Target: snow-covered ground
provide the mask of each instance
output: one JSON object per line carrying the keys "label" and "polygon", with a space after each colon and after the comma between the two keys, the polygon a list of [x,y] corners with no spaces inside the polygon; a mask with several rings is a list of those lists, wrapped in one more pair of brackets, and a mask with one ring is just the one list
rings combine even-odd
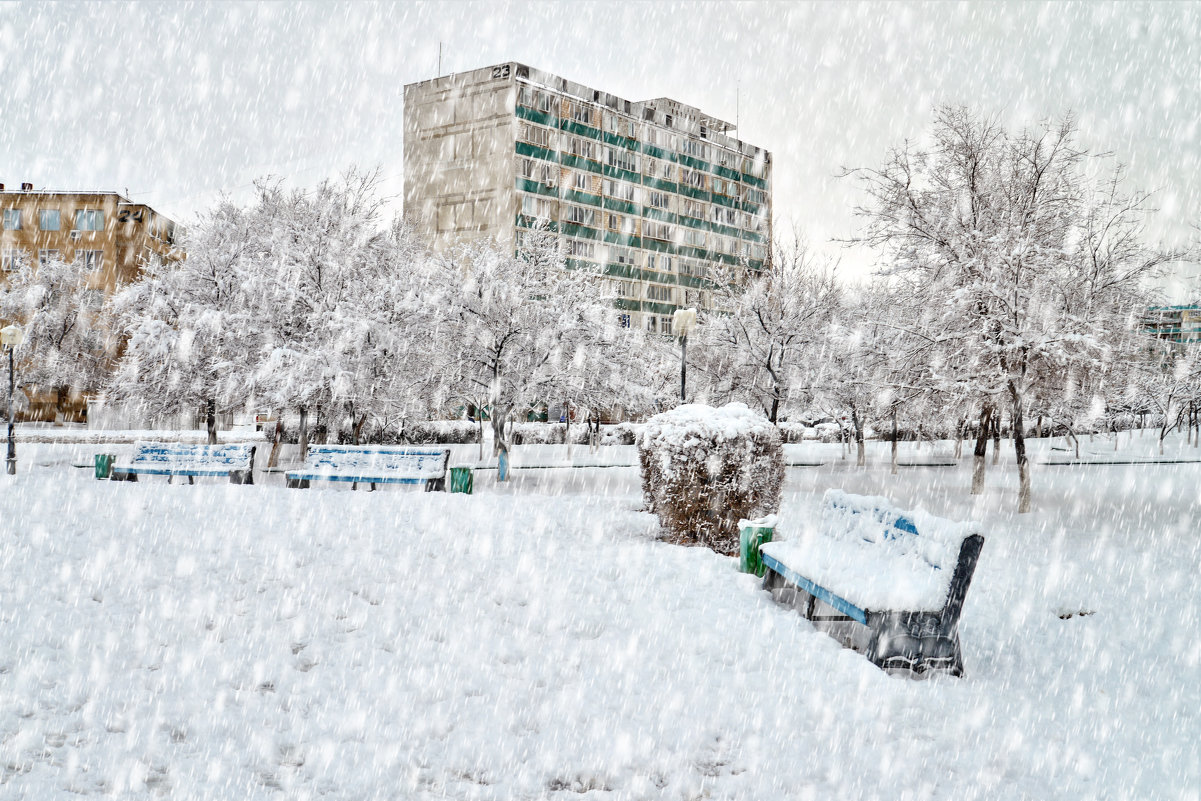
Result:
{"label": "snow-covered ground", "polygon": [[[789,468],[782,516],[813,515],[826,488],[879,495],[953,519],[977,518],[987,539],[960,624],[967,676],[916,681],[887,676],[771,600],[731,559],[657,542],[654,518],[640,512],[636,468],[518,469],[516,482],[497,488],[494,472],[479,471],[473,497],[397,489],[373,493],[198,481],[197,485],[97,482],[83,468],[95,445],[23,444],[16,478],[0,475],[0,798],[401,798],[1078,799],[1198,798],[1201,782],[1201,549],[1198,464],[1034,467],[1035,514],[1014,516],[1016,480],[1010,458],[990,470],[984,496],[968,497],[969,466],[887,469],[887,443],[871,443],[866,471],[841,458],[839,445],[801,445],[828,465]],[[1124,451],[1154,451],[1151,434],[1121,444]],[[1196,454],[1174,437],[1169,453]]]}

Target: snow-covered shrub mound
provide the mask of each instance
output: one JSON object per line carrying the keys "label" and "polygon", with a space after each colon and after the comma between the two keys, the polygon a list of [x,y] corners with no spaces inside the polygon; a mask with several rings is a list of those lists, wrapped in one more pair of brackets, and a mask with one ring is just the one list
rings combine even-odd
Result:
{"label": "snow-covered shrub mound", "polygon": [[638,441],[644,499],[649,509],[657,515],[663,528],[678,542],[704,545],[720,553],[733,555],[738,549],[738,519],[759,517],[778,510],[784,473],[780,432],[765,418],[751,411],[745,404],[734,403],[718,408],[690,403],[649,419]]}
{"label": "snow-covered shrub mound", "polygon": [[624,422],[612,426],[602,431],[602,437],[601,444],[608,445],[633,445],[637,444],[639,432],[643,429],[643,424]]}

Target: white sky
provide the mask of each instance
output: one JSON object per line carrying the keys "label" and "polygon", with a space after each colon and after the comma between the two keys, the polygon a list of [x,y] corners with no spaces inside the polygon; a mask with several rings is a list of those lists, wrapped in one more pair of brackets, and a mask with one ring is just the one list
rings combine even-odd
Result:
{"label": "white sky", "polygon": [[1016,127],[1071,110],[1078,115],[1082,145],[1112,153],[1129,167],[1129,187],[1159,190],[1153,238],[1184,246],[1201,221],[1201,3],[1050,4],[1020,3],[564,3],[443,2],[426,4],[0,4],[0,179],[9,189],[30,180],[39,188],[123,190],[184,222],[224,191],[239,196],[257,176],[272,173],[307,186],[352,164],[381,167],[398,193],[402,169],[403,85],[436,74],[439,42],[443,43],[443,73],[515,60],[633,100],[669,96],[729,120],[738,112],[742,138],[773,151],[776,226],[796,222],[814,244],[840,257],[850,278],[872,270],[872,255],[830,243],[857,230],[852,208],[862,197],[852,180],[836,178],[843,166],[879,166],[889,146],[926,133],[935,103],[969,103]]}

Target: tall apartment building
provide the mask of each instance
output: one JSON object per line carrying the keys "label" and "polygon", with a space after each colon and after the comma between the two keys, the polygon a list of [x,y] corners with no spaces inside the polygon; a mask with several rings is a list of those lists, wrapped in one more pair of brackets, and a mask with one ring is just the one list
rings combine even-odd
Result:
{"label": "tall apartment building", "polygon": [[[89,285],[98,306],[106,295],[136,278],[143,265],[181,256],[175,248],[176,224],[150,207],[127,199],[116,193],[98,192],[35,190],[31,183],[24,183],[19,190],[7,189],[0,183],[0,287],[7,283],[7,275],[23,256],[40,264],[55,257],[69,261],[78,260],[87,268]],[[55,415],[75,416],[82,412],[83,398],[75,398],[64,404],[63,399],[48,395],[31,399],[30,417],[37,419],[54,419]]]}
{"label": "tall apartment building", "polygon": [[493,237],[505,248],[518,248],[523,230],[546,220],[560,234],[568,263],[597,263],[615,285],[620,323],[670,333],[670,316],[676,308],[711,306],[708,277],[717,263],[760,270],[768,259],[771,230],[771,153],[731,136],[733,125],[669,98],[632,102],[514,62],[406,85],[404,122],[405,208],[438,250],[464,240]]}
{"label": "tall apartment building", "polygon": [[1201,305],[1176,305],[1174,306],[1152,306],[1145,311],[1141,321],[1144,332],[1157,338],[1169,341],[1179,345],[1192,345],[1201,343]]}

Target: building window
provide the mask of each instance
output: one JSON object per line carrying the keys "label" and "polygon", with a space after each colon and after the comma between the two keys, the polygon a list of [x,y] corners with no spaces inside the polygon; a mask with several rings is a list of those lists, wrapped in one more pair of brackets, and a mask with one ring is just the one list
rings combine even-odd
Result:
{"label": "building window", "polygon": [[606,147],[605,152],[606,163],[611,167],[617,168],[631,172],[635,172],[639,171],[638,157],[630,151],[618,148]]}
{"label": "building window", "polygon": [[611,252],[611,259],[614,263],[626,265],[636,265],[637,262],[636,253],[631,250],[623,248],[614,248]]}
{"label": "building window", "polygon": [[6,247],[0,254],[0,270],[7,272],[16,270],[18,266],[20,257],[18,248]]}
{"label": "building window", "polygon": [[699,189],[704,189],[705,185],[705,178],[704,174],[698,171],[690,170],[681,168],[680,175],[680,183]]}
{"label": "building window", "polygon": [[93,272],[100,272],[103,268],[103,250],[84,250],[82,251],[77,251],[77,255],[84,269]]}
{"label": "building window", "polygon": [[21,230],[21,213],[19,209],[5,209],[3,212],[3,226],[5,230]]}
{"label": "building window", "polygon": [[662,209],[668,209],[670,205],[670,194],[663,192],[652,191],[648,193],[648,204],[652,207]]}
{"label": "building window", "polygon": [[660,317],[660,332],[669,335],[672,333],[672,325],[673,321],[672,317]]}
{"label": "building window", "polygon": [[568,239],[566,244],[567,246],[567,254],[570,257],[585,258],[591,259],[595,258],[595,243],[572,239]]}
{"label": "building window", "polygon": [[647,268],[664,272],[671,272],[673,264],[673,257],[666,254],[652,254],[647,255]]}
{"label": "building window", "polygon": [[644,161],[645,175],[649,177],[654,177],[658,176],[659,166],[657,160],[650,158],[646,158]]}
{"label": "building window", "polygon": [[686,245],[694,247],[704,248],[706,245],[706,235],[704,232],[688,229],[684,232],[684,241]]}
{"label": "building window", "polygon": [[61,227],[61,212],[57,209],[44,209],[39,211],[39,229],[43,231],[59,231]]}
{"label": "building window", "polygon": [[590,177],[587,173],[581,172],[572,172],[572,185],[575,190],[590,193],[592,188]]}
{"label": "building window", "polygon": [[60,256],[59,250],[55,249],[39,249],[38,254],[39,266],[46,266],[50,261],[57,260]]}
{"label": "building window", "polygon": [[551,110],[552,100],[551,96],[543,92],[532,89],[531,87],[519,87],[518,98],[518,103],[523,106],[545,112],[549,113]]}
{"label": "building window", "polygon": [[614,198],[636,203],[638,202],[639,194],[639,188],[632,184],[621,182],[611,179],[604,179],[603,185],[605,195]]}
{"label": "building window", "polygon": [[666,241],[671,241],[673,234],[672,229],[670,225],[663,223],[646,220],[643,225],[643,237]]}
{"label": "building window", "polygon": [[540,147],[550,149],[554,147],[554,140],[551,130],[526,122],[522,122],[519,133],[522,140]]}
{"label": "building window", "polygon": [[657,332],[657,318],[653,316],[648,316],[646,319],[646,330],[649,332]]}
{"label": "building window", "polygon": [[572,102],[571,105],[571,117],[573,121],[591,126],[592,124],[592,116],[591,109],[583,103]]}
{"label": "building window", "polygon": [[533,217],[543,219],[549,219],[551,216],[551,202],[547,199],[529,195],[522,195],[522,214],[529,217]]}
{"label": "building window", "polygon": [[570,152],[572,155],[594,161],[598,161],[598,147],[595,142],[579,137],[572,137],[570,140]]}
{"label": "building window", "polygon": [[567,211],[566,220],[572,223],[592,227],[596,227],[597,223],[597,212],[593,209],[589,209],[577,206],[568,206]]}
{"label": "building window", "polygon": [[708,152],[706,147],[698,141],[685,138],[681,144],[681,152],[689,156],[704,160],[708,160]]}
{"label": "building window", "polygon": [[615,292],[620,296],[630,298],[636,297],[633,281],[618,281],[614,283]]}
{"label": "building window", "polygon": [[670,287],[655,285],[647,285],[647,298],[651,300],[660,301],[670,301],[672,296],[672,291]]}
{"label": "building window", "polygon": [[703,219],[704,215],[704,205],[698,201],[685,199],[681,201],[681,209],[680,213],[685,216],[697,219]]}
{"label": "building window", "polygon": [[618,315],[618,321],[621,328],[631,328],[631,315],[623,313]]}
{"label": "building window", "polygon": [[76,211],[74,229],[81,231],[104,231],[104,214],[102,209],[80,209]]}

